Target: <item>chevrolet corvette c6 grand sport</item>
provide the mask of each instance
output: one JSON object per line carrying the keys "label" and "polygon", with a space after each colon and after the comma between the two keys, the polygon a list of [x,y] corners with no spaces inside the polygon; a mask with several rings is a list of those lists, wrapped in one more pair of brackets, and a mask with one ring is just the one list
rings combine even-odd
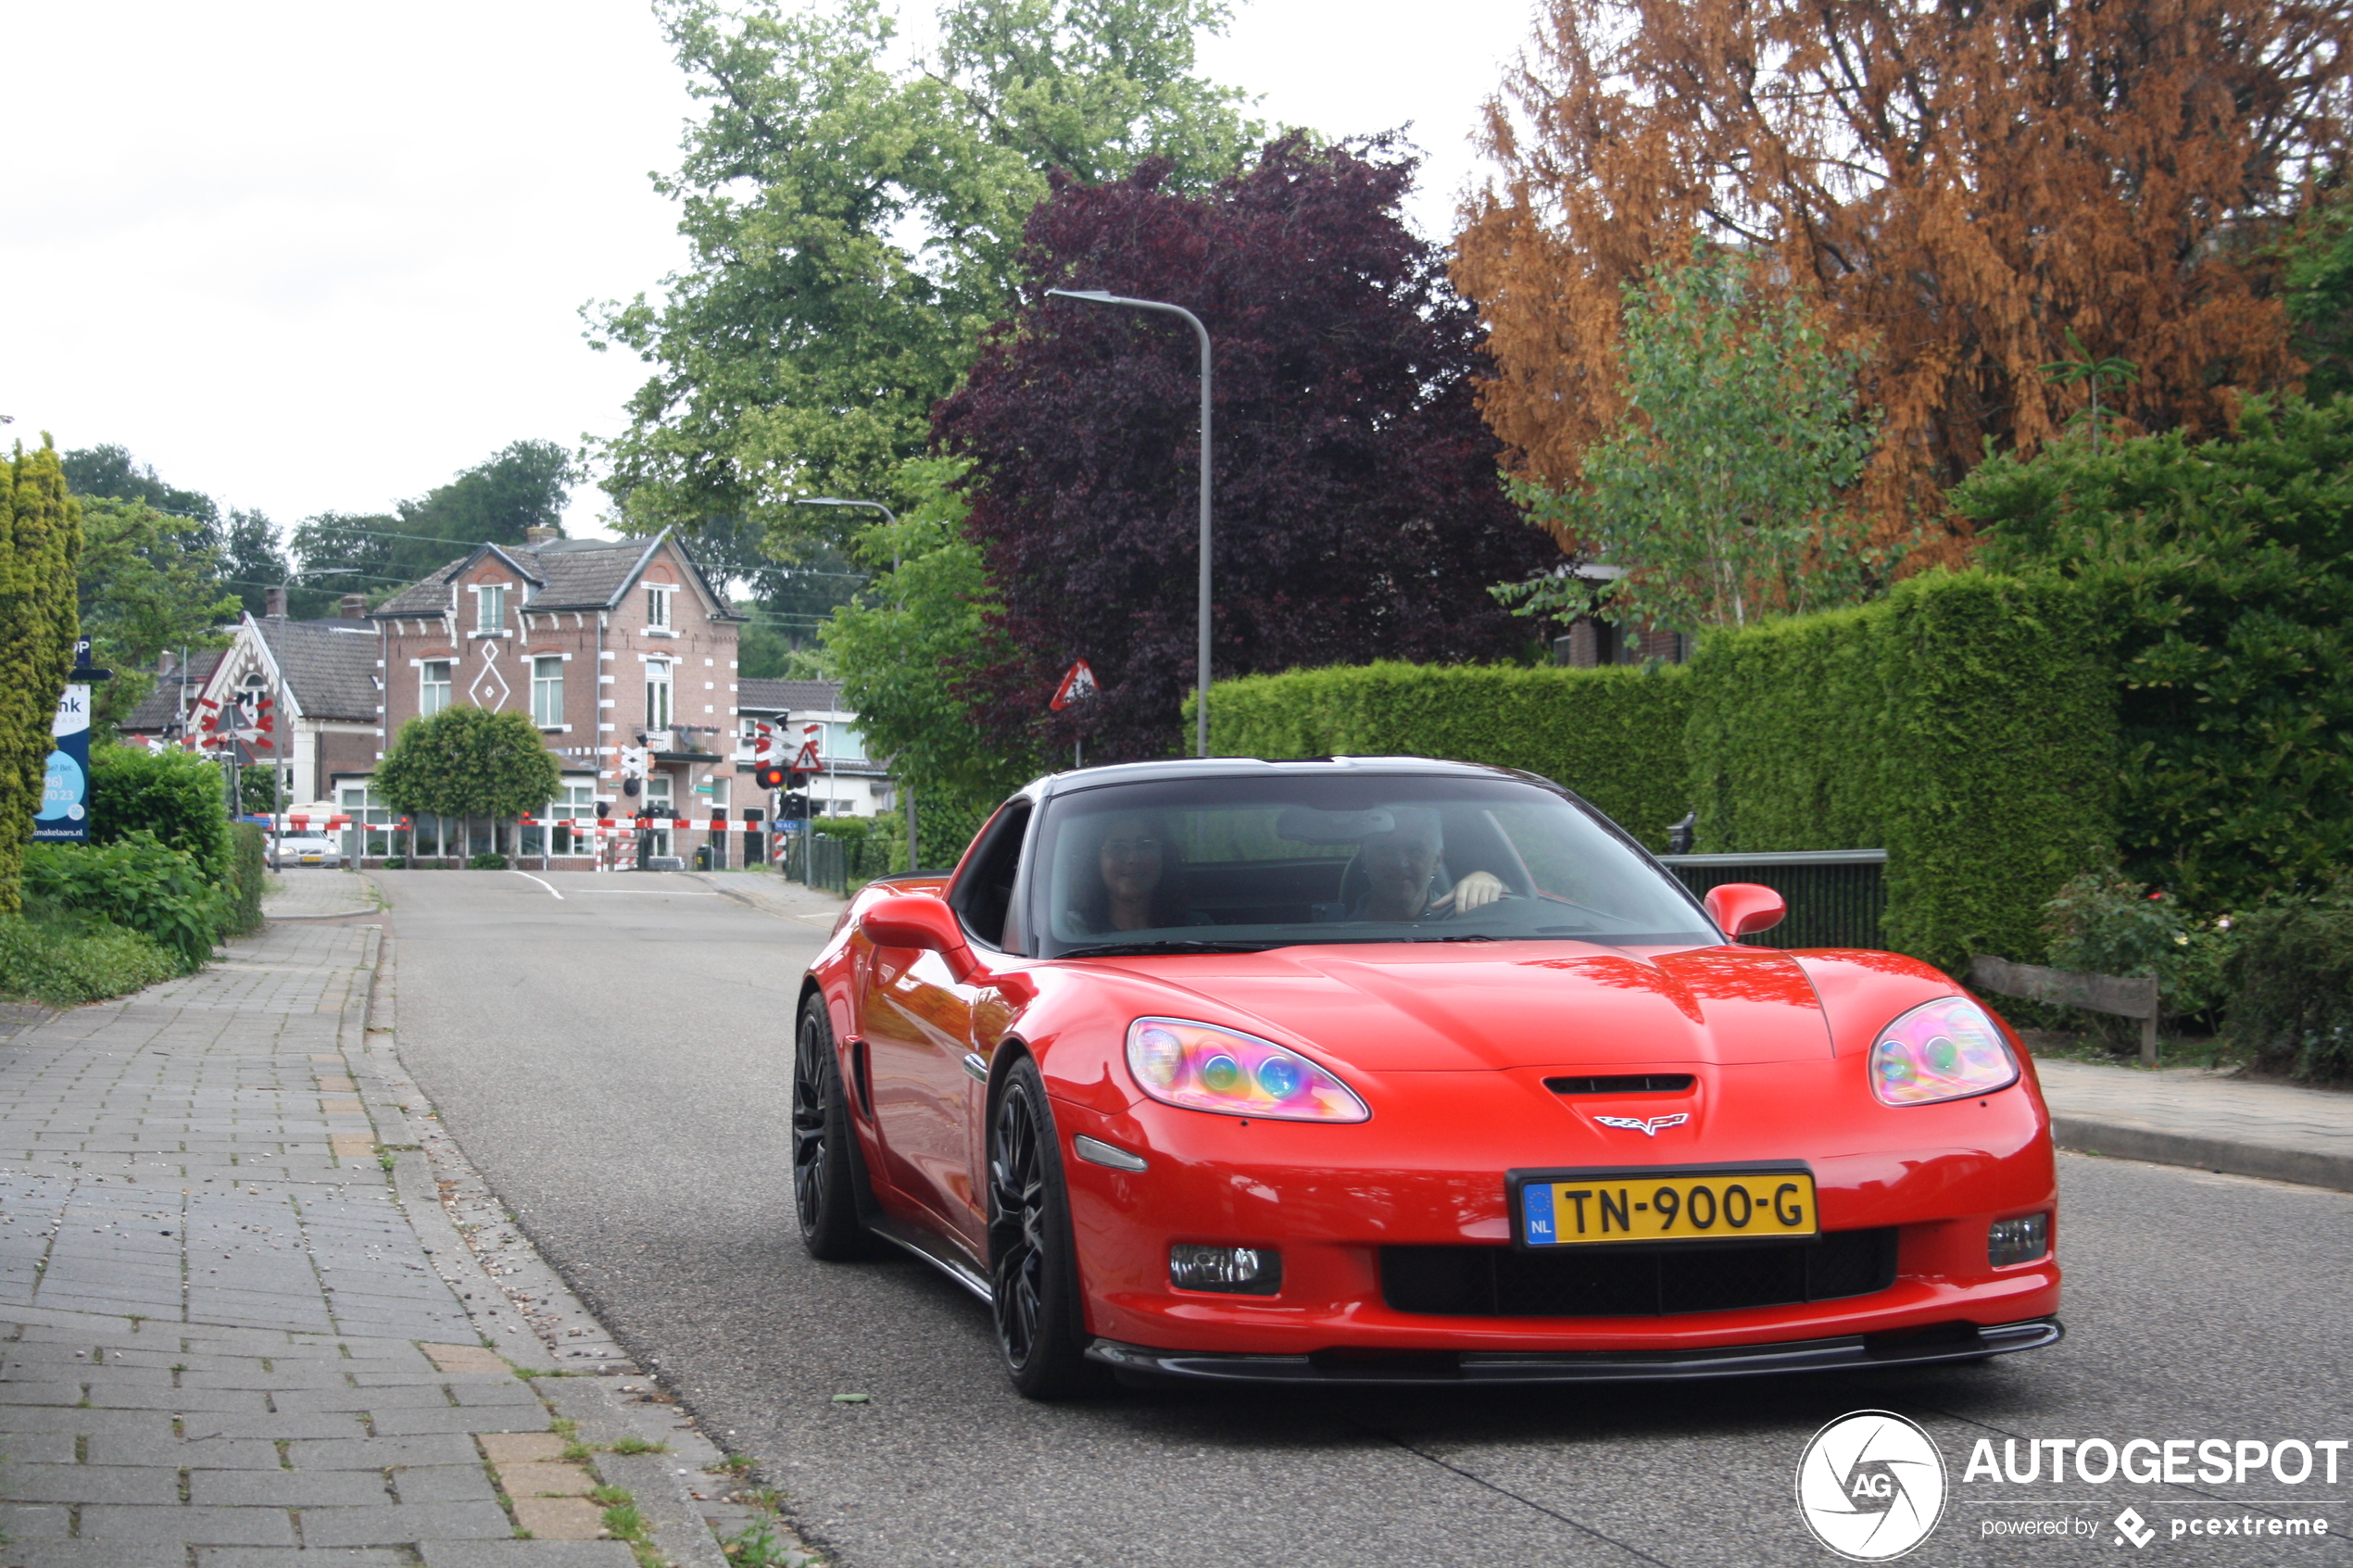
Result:
{"label": "chevrolet corvette c6 grand sport", "polygon": [[814,1257],[847,1261],[887,1243],[922,1257],[990,1304],[1001,1359],[1022,1393],[1058,1398],[1106,1380],[1456,1384],[1658,1379],[1970,1360],[2057,1340],[2055,1158],[2032,1065],[2007,1027],[1937,969],[1886,951],[1782,951],[1737,941],[1780,919],[1777,893],[1732,884],[1696,900],[1633,840],[1565,788],[1524,772],[1413,759],[1176,761],[1096,768],[1037,781],[993,814],[953,872],[873,883],[849,906],[804,983],[796,1034],[792,1155],[799,1233]]}

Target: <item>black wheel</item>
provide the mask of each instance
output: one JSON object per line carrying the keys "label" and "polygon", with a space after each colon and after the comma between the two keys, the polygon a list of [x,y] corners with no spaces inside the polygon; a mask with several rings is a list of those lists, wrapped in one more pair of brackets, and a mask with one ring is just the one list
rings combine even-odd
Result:
{"label": "black wheel", "polygon": [[812,995],[802,1010],[795,1044],[792,1115],[793,1185],[800,1238],[811,1256],[823,1261],[846,1261],[872,1256],[872,1244],[860,1221],[859,1210],[863,1172],[849,1115],[832,1034],[822,995]]}
{"label": "black wheel", "polygon": [[1010,1071],[991,1121],[988,1168],[989,1247],[996,1334],[1001,1355],[1017,1391],[1031,1399],[1052,1399],[1096,1392],[1109,1386],[1106,1369],[1086,1360],[1073,1238],[1059,1150],[1041,1077],[1033,1063],[1024,1059]]}

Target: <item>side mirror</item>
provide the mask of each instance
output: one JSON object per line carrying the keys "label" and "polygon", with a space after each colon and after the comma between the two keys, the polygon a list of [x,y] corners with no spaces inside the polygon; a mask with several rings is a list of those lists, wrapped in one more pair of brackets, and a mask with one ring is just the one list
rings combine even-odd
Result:
{"label": "side mirror", "polygon": [[919,895],[898,895],[879,898],[860,918],[859,929],[877,947],[932,950],[942,954],[960,981],[975,966],[958,915],[940,898]]}
{"label": "side mirror", "polygon": [[1760,884],[1733,883],[1721,884],[1707,891],[1703,901],[1709,915],[1729,936],[1737,937],[1770,929],[1784,919],[1786,905],[1779,892]]}

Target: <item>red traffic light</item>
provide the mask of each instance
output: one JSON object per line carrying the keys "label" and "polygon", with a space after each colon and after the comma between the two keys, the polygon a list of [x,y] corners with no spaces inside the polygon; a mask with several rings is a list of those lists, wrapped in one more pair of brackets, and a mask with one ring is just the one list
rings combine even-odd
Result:
{"label": "red traffic light", "polygon": [[758,786],[768,789],[798,789],[805,781],[805,775],[780,763],[766,763],[756,768],[753,776]]}

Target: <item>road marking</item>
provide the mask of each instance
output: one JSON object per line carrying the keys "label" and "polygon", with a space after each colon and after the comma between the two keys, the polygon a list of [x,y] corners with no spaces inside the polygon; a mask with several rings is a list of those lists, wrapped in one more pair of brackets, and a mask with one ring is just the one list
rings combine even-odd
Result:
{"label": "road marking", "polygon": [[553,897],[561,901],[564,896],[541,879],[529,873],[510,868],[516,874],[524,876],[540,885]]}
{"label": "road marking", "polygon": [[575,893],[589,893],[613,895],[679,897],[720,897],[717,893],[704,892],[692,892],[657,888],[586,888],[575,889]]}

